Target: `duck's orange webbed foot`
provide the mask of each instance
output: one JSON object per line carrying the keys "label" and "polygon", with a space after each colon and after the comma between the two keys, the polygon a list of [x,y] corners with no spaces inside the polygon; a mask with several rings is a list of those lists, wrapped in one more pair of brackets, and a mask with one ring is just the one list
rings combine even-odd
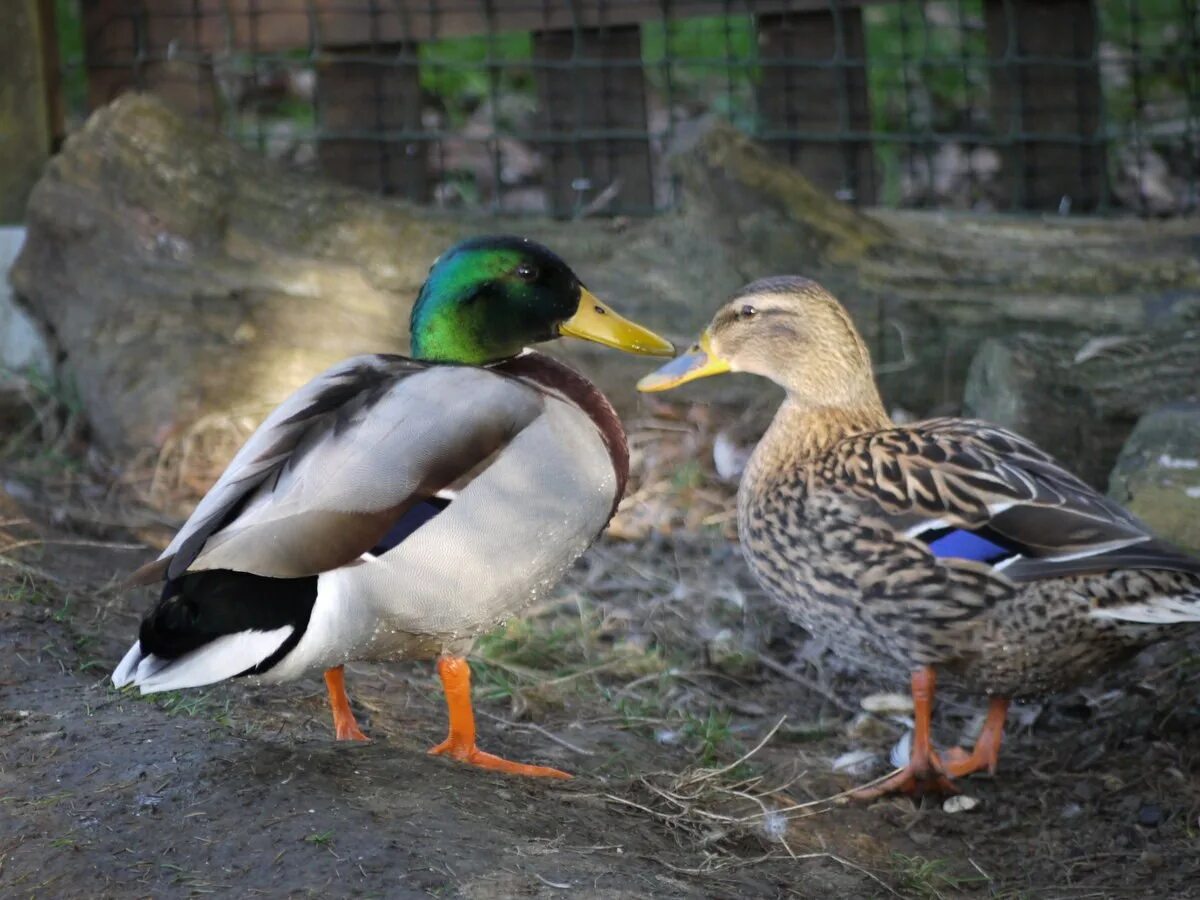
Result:
{"label": "duck's orange webbed foot", "polygon": [[351,709],[344,682],[344,666],[339,666],[325,670],[324,676],[329,694],[335,732],[335,739],[339,741],[368,741],[369,739],[359,728]]}
{"label": "duck's orange webbed foot", "polygon": [[985,770],[994,775],[997,767],[1009,702],[1007,698],[993,697],[990,703],[987,717],[973,749],[970,753],[957,746],[945,752],[944,767],[947,773],[954,777],[960,777]]}
{"label": "duck's orange webbed foot", "polygon": [[438,659],[437,668],[443,684],[449,715],[449,734],[447,739],[429,750],[429,754],[449,756],[453,759],[485,769],[523,776],[569,779],[569,774],[553,768],[513,762],[483,751],[476,746],[475,724],[470,695],[470,670],[466,659],[445,656]]}
{"label": "duck's orange webbed foot", "polygon": [[914,672],[911,677],[911,688],[914,704],[914,733],[909,761],[905,767],[880,783],[863,787],[850,794],[851,799],[866,801],[897,793],[904,793],[916,799],[926,795],[953,795],[961,792],[953,782],[950,766],[943,763],[931,745],[931,725],[935,680],[934,670],[929,666]]}
{"label": "duck's orange webbed foot", "polygon": [[852,800],[869,801],[885,796],[902,793],[919,800],[922,796],[951,796],[961,792],[947,773],[946,768],[940,761],[936,754],[931,754],[923,763],[914,755],[905,767],[882,782],[857,789],[850,794]]}

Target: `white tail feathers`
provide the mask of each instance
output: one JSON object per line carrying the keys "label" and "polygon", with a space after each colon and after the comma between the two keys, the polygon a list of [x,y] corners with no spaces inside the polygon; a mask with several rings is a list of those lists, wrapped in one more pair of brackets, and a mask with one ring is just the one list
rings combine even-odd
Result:
{"label": "white tail feathers", "polygon": [[293,632],[293,626],[287,625],[268,631],[246,631],[222,636],[180,657],[168,660],[143,652],[139,641],[133,645],[113,672],[112,681],[118,689],[133,683],[144,694],[203,686],[232,677],[253,667],[274,654]]}
{"label": "white tail feathers", "polygon": [[1122,621],[1150,625],[1163,625],[1193,623],[1200,623],[1200,595],[1191,594],[1184,596],[1153,597],[1146,601],[1092,610],[1090,615],[1096,618]]}

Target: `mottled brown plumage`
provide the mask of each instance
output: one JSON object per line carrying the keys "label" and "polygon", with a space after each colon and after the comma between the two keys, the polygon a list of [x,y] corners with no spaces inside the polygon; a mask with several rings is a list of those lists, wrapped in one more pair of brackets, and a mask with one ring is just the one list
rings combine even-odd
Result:
{"label": "mottled brown plumage", "polygon": [[787,397],[748,463],[739,491],[739,530],[746,559],[762,584],[793,618],[851,662],[890,678],[912,673],[920,745],[932,700],[934,670],[965,691],[1005,698],[993,707],[985,751],[968,763],[960,751],[946,764],[927,745],[889,789],[952,788],[945,776],[994,767],[1006,699],[1063,689],[1152,643],[1200,623],[1200,563],[1155,539],[1143,524],[1062,468],[1050,456],[1019,436],[984,422],[945,418],[899,427],[888,418],[873,379],[868,351],[841,304],[811,280],[792,278],[755,282],[722,307],[692,353],[642,380],[642,390],[658,390],[721,371],[748,371],[770,378],[787,389]]}

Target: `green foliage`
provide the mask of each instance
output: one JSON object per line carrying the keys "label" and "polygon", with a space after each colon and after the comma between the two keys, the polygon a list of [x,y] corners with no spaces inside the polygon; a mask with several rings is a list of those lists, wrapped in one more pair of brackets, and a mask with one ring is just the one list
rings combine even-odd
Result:
{"label": "green foliage", "polygon": [[896,852],[892,854],[893,871],[900,887],[913,896],[929,900],[961,896],[964,890],[988,881],[983,875],[960,876],[950,870],[947,861],[940,859],[927,859],[918,855],[910,856]]}
{"label": "green foliage", "polygon": [[[472,112],[491,97],[493,90],[498,94],[532,94],[534,90],[533,75],[529,63],[532,58],[532,36],[528,33],[504,33],[491,36],[476,36],[446,39],[422,43],[419,50],[421,87],[428,93],[438,98],[446,113],[449,127],[461,127]],[[514,123],[500,120],[498,126],[511,128]]]}
{"label": "green foliage", "polygon": [[[1118,131],[1125,131],[1145,117],[1145,111],[1138,109],[1139,98],[1143,106],[1157,106],[1177,116],[1187,115],[1186,102],[1190,94],[1193,105],[1200,103],[1200,64],[1195,49],[1200,38],[1200,6],[1182,3],[1178,0],[1101,0],[1099,7],[1101,35],[1117,51],[1104,70],[1106,112]],[[1189,112],[1193,120],[1200,115],[1200,109],[1194,108]]]}
{"label": "green foliage", "polygon": [[688,714],[681,730],[682,735],[687,746],[696,756],[699,763],[706,766],[711,765],[725,757],[730,747],[734,742],[731,729],[732,716],[728,711],[710,709],[703,717]]}
{"label": "green foliage", "polygon": [[87,79],[84,67],[84,32],[80,11],[79,0],[55,0],[54,6],[64,101],[66,114],[71,119],[81,119],[87,113]]}
{"label": "green foliage", "polygon": [[649,85],[665,99],[676,105],[683,104],[695,111],[712,112],[728,119],[741,128],[752,131],[754,124],[754,86],[762,75],[757,60],[757,44],[753,19],[749,16],[683,18],[667,23],[659,21],[646,23],[642,28],[642,57]]}
{"label": "green foliage", "polygon": [[[988,59],[983,0],[910,0],[863,6],[866,67],[875,155],[882,174],[881,202],[900,203],[903,168],[914,156],[933,153],[944,140],[970,144],[970,135],[993,140],[1007,124],[992,122],[991,95],[992,65]],[[1175,0],[1097,0],[1105,133],[1120,146],[1135,134],[1185,168],[1192,163],[1180,156],[1200,131],[1200,61],[1196,57],[1200,27],[1200,6]],[[641,24],[642,59],[654,109],[667,105],[667,117],[652,120],[655,137],[701,115],[717,114],[751,134],[759,128],[755,92],[762,78],[754,17],[746,15],[654,19]],[[419,49],[420,81],[428,103],[439,109],[441,130],[457,132],[473,121],[498,134],[528,132],[538,103],[531,32],[506,32],[422,42]],[[226,126],[231,134],[264,150],[299,135],[310,142],[317,126],[310,102],[288,96],[267,113],[226,110]],[[72,121],[85,113],[87,97],[80,0],[54,0],[66,106]],[[472,172],[449,172],[442,190],[470,207],[485,201]],[[274,63],[305,68],[313,64],[306,49],[276,55]],[[246,73],[272,60],[242,54],[224,62]],[[289,126],[272,130],[267,118]]]}

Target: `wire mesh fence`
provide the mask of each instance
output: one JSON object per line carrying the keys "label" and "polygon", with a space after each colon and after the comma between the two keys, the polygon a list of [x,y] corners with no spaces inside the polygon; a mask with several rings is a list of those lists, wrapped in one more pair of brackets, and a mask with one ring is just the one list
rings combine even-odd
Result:
{"label": "wire mesh fence", "polygon": [[668,157],[712,116],[725,116],[833,194],[859,204],[987,210],[1132,211],[1153,215],[1192,214],[1200,204],[1200,0],[758,0],[57,0],[64,90],[77,117],[129,89],[152,90],[267,156],[367,188],[439,206],[554,215],[647,214],[676,204]]}

